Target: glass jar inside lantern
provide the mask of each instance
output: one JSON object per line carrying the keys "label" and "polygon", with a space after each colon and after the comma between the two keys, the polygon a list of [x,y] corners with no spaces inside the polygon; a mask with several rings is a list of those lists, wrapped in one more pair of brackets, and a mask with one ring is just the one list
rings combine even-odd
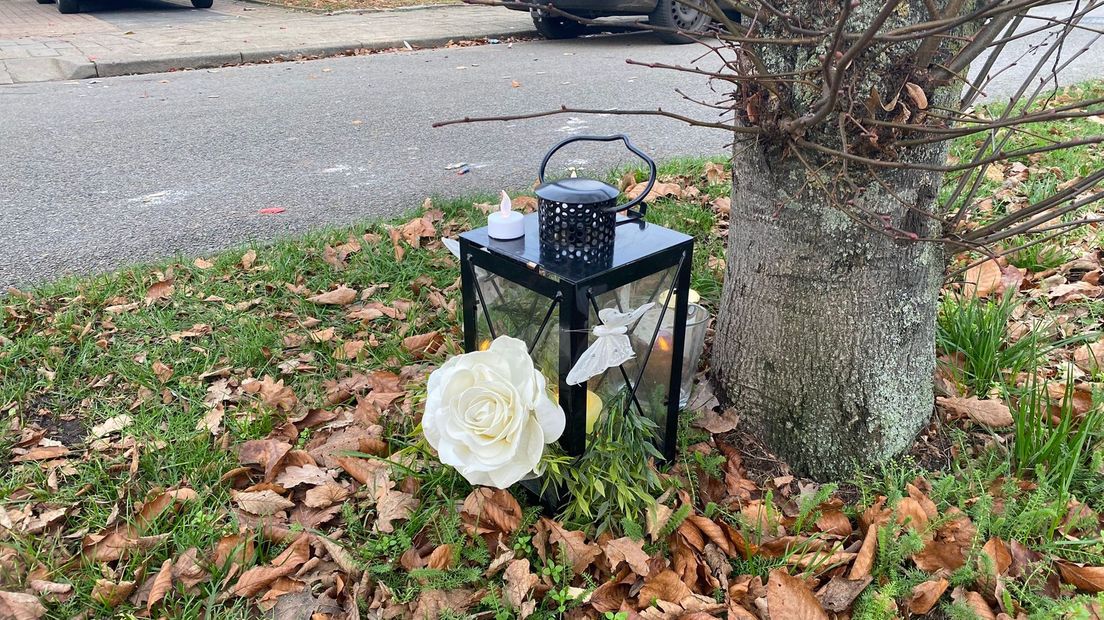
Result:
{"label": "glass jar inside lantern", "polygon": [[[699,304],[700,296],[691,289],[687,309],[684,344],[681,359],[681,380],[679,402],[680,409],[686,407],[689,401],[700,359],[703,352],[706,332],[710,315],[707,309]],[[657,362],[648,372],[662,375],[672,362],[674,345],[673,338],[675,317],[670,307],[666,313],[654,307],[640,319],[640,327],[636,330],[639,335],[634,339],[633,344],[638,356],[650,349]],[[654,342],[649,341],[645,336],[654,331],[658,334]]]}

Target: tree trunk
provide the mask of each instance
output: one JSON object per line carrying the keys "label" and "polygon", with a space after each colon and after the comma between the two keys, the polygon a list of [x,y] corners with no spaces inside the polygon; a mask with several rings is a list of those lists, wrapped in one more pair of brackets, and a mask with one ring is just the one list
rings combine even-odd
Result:
{"label": "tree trunk", "polygon": [[[771,168],[759,149],[736,150],[735,170],[726,279],[718,315],[712,368],[723,393],[740,414],[743,423],[800,473],[820,478],[837,477],[906,449],[931,416],[933,400],[935,322],[943,268],[942,247],[933,243],[901,242],[862,226],[811,192],[799,203],[792,202],[806,173],[791,161]],[[899,198],[929,206],[938,188],[936,174],[904,171],[894,175]],[[867,209],[883,213],[901,212],[896,199],[879,188],[868,188],[863,200]],[[932,237],[932,221],[908,213],[894,217],[896,228]]]}
{"label": "tree trunk", "polygon": [[[943,166],[948,152],[945,143],[896,148],[893,134],[867,120],[926,123],[927,101],[933,109],[956,107],[961,85],[944,85],[929,74],[976,32],[977,23],[962,23],[950,36],[874,44],[864,49],[855,34],[874,28],[906,28],[933,17],[969,14],[979,0],[776,0],[776,9],[811,32],[834,33],[841,13],[847,15],[842,46],[829,56],[847,64],[830,66],[842,76],[827,114],[816,113],[827,96],[824,46],[759,44],[748,47],[746,65],[765,75],[798,75],[803,79],[754,82],[735,95],[748,111],[737,121],[780,130],[734,145],[733,188],[726,280],[718,315],[712,367],[721,396],[737,410],[745,427],[756,432],[799,473],[830,479],[906,450],[932,413],[935,329],[944,262],[941,244],[916,240],[941,237],[940,225],[932,213],[943,175],[926,170],[877,168],[826,155],[827,150],[908,164]],[[791,35],[777,19],[757,21],[758,36],[779,41]]]}

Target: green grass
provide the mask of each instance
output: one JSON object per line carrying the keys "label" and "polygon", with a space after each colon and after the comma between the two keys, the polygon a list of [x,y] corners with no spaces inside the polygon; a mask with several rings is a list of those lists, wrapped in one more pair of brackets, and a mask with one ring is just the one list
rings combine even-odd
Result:
{"label": "green grass", "polygon": [[1034,365],[1043,353],[1034,334],[1013,341],[1009,333],[1009,323],[1020,302],[1010,295],[997,299],[982,299],[975,297],[959,299],[948,293],[942,301],[938,320],[937,347],[943,354],[951,356],[952,360],[947,366],[958,381],[966,385],[972,393],[984,397],[994,388],[1003,385],[1005,372]]}
{"label": "green grass", "polygon": [[1069,495],[1075,477],[1091,470],[1089,460],[1092,446],[1104,437],[1104,411],[1100,408],[1098,396],[1094,393],[1092,409],[1080,416],[1075,411],[1074,381],[1070,375],[1065,378],[1065,385],[1060,397],[1053,398],[1047,388],[1047,380],[1039,380],[1038,368],[1031,368],[1028,374],[1032,377],[1019,392],[1013,412],[1015,427],[1013,438],[1013,459],[1018,475],[1032,472],[1040,479],[1057,488],[1063,497]]}
{"label": "green grass", "polygon": [[[59,471],[56,489],[50,489],[47,470],[35,464],[8,465],[18,433],[0,433],[0,507],[11,511],[39,505],[75,507],[63,526],[65,532],[102,532],[111,518],[130,523],[140,503],[157,490],[187,484],[200,495],[176,515],[159,519],[147,534],[168,536],[151,548],[131,555],[113,568],[117,579],[136,580],[192,547],[205,551],[242,526],[230,508],[229,487],[219,480],[239,464],[234,452],[196,429],[211,381],[200,374],[227,367],[234,377],[270,375],[284,380],[307,408],[325,403],[325,382],[358,370],[399,369],[415,361],[401,346],[404,337],[439,329],[458,351],[460,314],[435,307],[428,298],[429,290],[446,290],[456,300],[457,264],[443,248],[407,251],[402,262],[396,262],[385,223],[373,223],[229,250],[208,258],[215,265],[205,270],[183,257],[90,278],[67,278],[2,301],[8,308],[0,326],[0,410],[6,422],[37,423],[75,451],[71,469]],[[412,599],[429,586],[450,587],[478,582],[494,551],[472,545],[458,524],[440,520],[453,500],[471,489],[452,469],[437,466],[419,475],[421,508],[393,534],[381,534],[363,526],[368,516],[351,501],[345,509],[347,547],[401,598]],[[74,583],[76,595],[50,610],[57,617],[72,617],[84,610],[106,617],[112,611],[92,599],[91,590],[103,567],[80,558],[80,538],[16,536],[0,542],[41,565],[53,579]],[[678,228],[698,237],[694,283],[709,305],[719,297],[720,275],[705,268],[710,256],[722,256],[724,244],[712,234],[716,221],[710,208],[663,198],[652,205],[648,220]],[[361,290],[386,282],[370,298],[388,305],[402,299],[411,303],[406,320],[367,325],[345,319],[344,309],[313,305],[305,299],[340,282]],[[454,570],[409,573],[394,564],[427,525],[436,544],[454,543],[466,553],[464,565]],[[252,617],[250,605],[233,598],[207,609],[221,591],[216,579],[190,595],[174,594],[170,616],[197,617],[205,608],[220,618]],[[243,403],[224,417],[229,446],[262,437],[283,422],[280,412]],[[81,449],[91,427],[125,412],[134,422],[121,433],[137,445],[137,471],[130,474],[132,454],[115,445],[103,451]],[[472,204],[494,200],[488,195],[432,202],[456,232],[485,222],[485,215]],[[340,271],[323,260],[323,248],[344,243],[353,237],[363,245]],[[406,421],[386,429],[394,450],[425,450],[407,441],[414,429]],[[333,353],[343,342],[375,338],[356,361],[337,359]],[[304,341],[298,349],[289,349],[283,338],[326,329],[335,331],[332,342]],[[175,291],[168,299],[145,303],[146,290],[157,281],[171,277]],[[699,176],[706,159],[666,164],[664,174]],[[169,337],[199,324],[210,325],[211,333],[177,341]],[[258,566],[278,554],[283,548],[258,541]],[[153,371],[154,361],[172,367],[172,376],[163,381]],[[0,588],[18,586],[26,576],[1,575]],[[240,259],[249,249],[257,254],[253,268],[243,270]],[[138,302],[134,309],[112,315],[106,308]],[[307,368],[294,370],[285,364],[296,358]],[[723,185],[707,189],[713,197],[725,194]],[[381,236],[378,243],[365,242],[364,234]]]}
{"label": "green grass", "polygon": [[[886,506],[895,506],[906,494],[905,485],[923,479],[931,484],[930,496],[941,516],[953,507],[968,516],[976,530],[964,566],[949,576],[950,590],[959,584],[970,590],[986,565],[980,548],[992,538],[1018,542],[1046,556],[1095,565],[1104,563],[1104,540],[1091,534],[1071,541],[1055,532],[1066,518],[1070,495],[1046,478],[1029,483],[1018,477],[1006,453],[998,448],[989,448],[972,458],[957,458],[948,472],[927,471],[908,458],[901,458],[886,464],[877,472],[859,472],[853,480],[860,493],[859,510],[871,504],[880,496],[887,496]],[[924,533],[904,529],[892,522],[880,530],[873,572],[875,586],[867,589],[856,604],[852,618],[872,619],[895,618],[893,603],[908,595],[913,587],[932,576],[911,566],[908,558],[924,546]],[[1016,603],[1029,610],[1032,618],[1055,618],[1068,611],[1083,608],[1095,598],[1085,594],[1058,601],[1045,596],[1038,588],[1017,580],[1005,580],[1009,594]],[[1071,488],[1094,510],[1101,510],[1099,482],[1082,469],[1081,477]],[[1043,580],[1054,569],[1041,563],[1034,568]],[[941,605],[942,612],[954,617],[953,603],[945,602]],[[958,450],[970,450],[960,433]],[[1092,532],[1099,532],[1094,523],[1083,524]]]}
{"label": "green grass", "polygon": [[[200,375],[224,367],[234,379],[270,376],[284,380],[307,409],[326,407],[326,383],[357,371],[400,370],[418,363],[402,346],[403,338],[436,330],[445,335],[447,350],[427,363],[440,363],[460,342],[459,312],[436,307],[428,293],[437,289],[456,301],[457,264],[442,247],[408,249],[402,262],[395,259],[385,223],[371,223],[226,251],[209,257],[214,266],[203,270],[186,257],[91,278],[68,278],[4,300],[0,329],[0,421],[18,427],[34,424],[75,450],[55,481],[39,464],[10,464],[19,432],[0,432],[0,509],[72,508],[60,532],[0,538],[0,554],[11,548],[53,580],[74,583],[75,596],[50,608],[52,617],[72,617],[87,609],[94,618],[138,611],[125,606],[114,612],[91,598],[92,586],[108,572],[112,579],[141,581],[165,561],[192,549],[209,550],[225,535],[242,530],[223,477],[240,464],[232,448],[246,440],[263,438],[286,422],[286,415],[248,399],[226,409],[224,440],[196,431],[213,379]],[[1041,405],[1021,397],[1020,429],[983,450],[960,434],[950,472],[926,472],[904,460],[855,476],[860,500],[844,509],[853,518],[882,494],[893,507],[905,496],[905,485],[923,475],[941,513],[954,506],[967,514],[978,529],[968,566],[951,576],[958,585],[973,582],[980,548],[990,536],[1017,540],[1051,556],[1095,564],[1104,563],[1100,534],[1070,540],[1054,533],[1067,516],[1070,497],[1103,512],[1102,452],[1096,422],[1034,427]],[[485,598],[472,610],[483,617],[508,618],[501,579],[482,576],[499,551],[464,533],[455,508],[471,488],[454,470],[435,464],[408,415],[384,420],[392,460],[415,464],[420,507],[391,533],[374,531],[375,514],[362,495],[350,498],[341,509],[342,543],[373,581],[385,584],[398,602],[414,601],[428,588],[487,587]],[[962,380],[977,395],[1008,389],[1008,377],[1044,358],[1028,338],[1012,343],[1007,328],[1014,309],[1012,301],[957,301],[947,296],[940,321],[939,348],[966,359]],[[714,266],[724,257],[724,239],[717,234],[718,218],[708,203],[731,192],[729,185],[704,183],[705,159],[682,159],[662,164],[660,177],[698,186],[700,198],[655,200],[647,219],[696,237],[692,284],[715,315],[721,297],[722,275]],[[198,499],[155,521],[147,534],[167,537],[111,567],[80,558],[81,536],[101,532],[110,521],[132,523],[139,504],[161,489],[185,485],[197,490]],[[891,618],[913,586],[928,577],[910,564],[921,536],[890,526],[880,536],[872,586],[858,600],[852,618]],[[710,518],[722,519],[756,544],[769,536],[733,507],[706,503],[708,486],[725,480],[725,458],[690,449],[711,439],[685,419],[680,426],[678,467],[685,473],[687,496]],[[794,533],[811,537],[777,557],[734,558],[734,573],[764,577],[816,543],[815,520],[834,489],[826,485],[794,498],[765,490],[761,500]],[[523,525],[506,545],[530,561],[550,590],[532,618],[553,619],[578,604],[569,585],[592,588],[586,577],[570,580],[563,557],[537,557],[532,526],[541,514],[536,506],[524,503]],[[256,608],[237,598],[219,599],[226,586],[220,567],[210,567],[214,577],[193,593],[174,593],[162,614],[171,617],[255,618]],[[344,309],[311,304],[305,298],[340,284],[373,291],[369,299],[382,303],[409,302],[406,319],[366,324],[346,319]],[[475,203],[496,201],[488,194],[432,202],[455,233],[486,222]],[[597,520],[620,533],[640,533],[639,505],[625,499],[626,506],[576,515],[574,525],[592,528]],[[455,546],[452,568],[405,570],[399,560],[407,552],[446,544]],[[123,413],[134,418],[117,442],[102,451],[85,447],[90,427]],[[1010,595],[1034,613],[1064,613],[1086,597],[1054,602],[1017,583],[1009,583]],[[1064,178],[1089,171],[1100,154],[1087,148],[1072,154],[1047,154],[1034,165],[1059,167]],[[1052,269],[1067,250],[1054,244],[1012,258],[1026,269]],[[362,244],[341,270],[323,260],[325,249],[353,238]],[[647,551],[660,554],[692,509],[684,503]],[[147,288],[170,275],[176,291],[167,299],[145,303]],[[258,566],[278,555],[284,547],[255,535]],[[334,356],[343,343],[375,339],[354,361]],[[23,589],[28,574],[0,574],[0,589]],[[1104,303],[1089,301],[1080,320],[1088,324],[1104,316]],[[414,379],[407,387],[414,409],[425,400],[423,381]],[[1054,190],[1042,177],[1022,188],[1029,198]],[[199,323],[211,326],[211,333],[192,338],[171,338]],[[257,253],[252,269],[243,269],[240,261],[247,249]],[[316,342],[308,334],[332,328],[333,340]],[[157,377],[154,361],[172,367],[170,378]],[[106,308],[137,302],[135,309],[111,314]],[[1061,127],[1061,131],[1088,131],[1087,122]],[[613,493],[592,500],[608,506]],[[609,174],[615,183],[628,169]],[[309,430],[297,439],[304,447]]]}
{"label": "green grass", "polygon": [[[976,215],[973,219],[979,224],[983,224],[1013,210],[1018,201],[1036,202],[1053,194],[1061,183],[1099,170],[1104,158],[1104,149],[1100,144],[1079,146],[1015,160],[1035,170],[1026,181],[1015,187],[1011,193],[999,193],[1003,180],[983,178],[974,201],[987,197],[993,197],[992,213]],[[1103,125],[1090,120],[1082,118],[1035,123],[1012,135],[1002,149],[1007,152],[1017,151],[1045,146],[1056,141],[1069,140],[1098,135]],[[1086,82],[1063,89],[1055,98],[1042,97],[1025,111],[1040,111],[1046,103],[1051,107],[1104,96],[1104,80]],[[965,162],[971,160],[985,142],[986,133],[970,136],[951,142],[950,155],[954,160]],[[997,118],[1006,110],[1006,104],[990,104],[979,109],[977,113],[989,118]],[[1062,221],[1071,221],[1078,218],[1078,212],[1064,215]],[[981,153],[984,158],[994,154],[991,145]],[[940,200],[945,201],[950,195],[949,187],[945,187]],[[950,213],[956,211],[962,203],[948,205]],[[948,177],[949,182],[957,181],[957,173]]]}

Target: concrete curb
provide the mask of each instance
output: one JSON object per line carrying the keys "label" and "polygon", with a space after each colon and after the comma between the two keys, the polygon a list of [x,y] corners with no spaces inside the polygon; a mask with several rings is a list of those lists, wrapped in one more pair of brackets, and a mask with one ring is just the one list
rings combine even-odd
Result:
{"label": "concrete curb", "polygon": [[93,63],[81,57],[61,57],[25,58],[0,60],[0,83],[17,83],[38,82],[56,80],[70,80],[97,77],[97,70]]}
{"label": "concrete curb", "polygon": [[[86,65],[92,68],[92,73],[50,79],[78,79],[84,77],[109,77],[126,75],[158,73],[181,70],[210,68],[255,63],[341,56],[360,50],[384,50],[405,47],[406,43],[419,48],[434,48],[443,46],[450,41],[462,39],[463,35],[433,36],[370,42],[348,41],[315,46],[273,47],[253,47],[231,52],[200,53],[114,59],[100,59]],[[529,28],[493,33],[481,33],[478,38],[504,38],[518,36],[535,36],[536,32]]]}
{"label": "concrete curb", "polygon": [[97,77],[109,77],[136,74],[158,73],[181,69],[196,69],[218,67],[229,64],[239,64],[243,61],[241,52],[213,52],[215,53],[176,54],[161,56],[98,60],[94,61]]}

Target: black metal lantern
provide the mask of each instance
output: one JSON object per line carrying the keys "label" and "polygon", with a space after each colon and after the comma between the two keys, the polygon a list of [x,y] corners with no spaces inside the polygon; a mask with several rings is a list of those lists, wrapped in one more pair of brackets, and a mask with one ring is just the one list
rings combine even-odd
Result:
{"label": "black metal lantern", "polygon": [[[486,348],[494,338],[505,334],[525,341],[535,364],[555,387],[568,423],[560,443],[569,454],[578,455],[585,450],[589,430],[605,403],[624,402],[626,408],[657,423],[659,449],[668,460],[674,458],[693,245],[692,237],[648,222],[643,198],[656,180],[656,164],[621,135],[600,137],[580,136],[564,140],[547,154],[539,169],[542,182],[549,157],[564,145],[578,140],[621,141],[648,164],[650,173],[647,189],[627,205],[617,206],[618,190],[597,180],[574,178],[544,183],[537,189],[539,212],[524,217],[525,236],[510,240],[493,239],[485,227],[460,235],[460,245],[465,349],[469,352]],[[611,316],[633,316],[623,331],[632,347],[633,357],[572,385],[567,377],[597,337],[592,329]]]}

